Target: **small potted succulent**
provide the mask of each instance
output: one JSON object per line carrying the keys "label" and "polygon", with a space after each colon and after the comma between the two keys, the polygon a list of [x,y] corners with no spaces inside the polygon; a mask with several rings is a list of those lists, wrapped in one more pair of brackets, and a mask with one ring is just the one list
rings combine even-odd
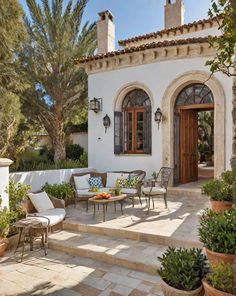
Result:
{"label": "small potted succulent", "polygon": [[200,296],[204,295],[204,293],[202,285],[202,281],[208,271],[207,263],[207,259],[200,249],[192,248],[194,249],[175,248],[169,247],[163,255],[163,256],[158,258],[161,263],[161,267],[158,272],[161,277],[161,284],[162,290],[165,296],[184,296],[182,295]]}
{"label": "small potted succulent", "polygon": [[232,184],[227,183],[224,179],[219,179],[215,180],[212,180],[205,183],[202,188],[202,193],[205,194],[210,197],[212,208],[213,211],[218,212],[230,209],[233,205],[233,193]]}
{"label": "small potted succulent", "polygon": [[205,246],[208,258],[212,266],[221,262],[232,264],[236,257],[236,220],[236,211],[232,209],[228,211],[218,213],[208,209],[206,209],[203,213],[200,218],[200,226],[198,230],[199,232],[200,240]]}
{"label": "small potted succulent", "polygon": [[234,284],[234,277],[233,270],[232,266],[221,263],[213,267],[212,271],[206,277],[203,281],[203,284],[206,296],[233,296],[235,291],[233,290],[235,289]]}

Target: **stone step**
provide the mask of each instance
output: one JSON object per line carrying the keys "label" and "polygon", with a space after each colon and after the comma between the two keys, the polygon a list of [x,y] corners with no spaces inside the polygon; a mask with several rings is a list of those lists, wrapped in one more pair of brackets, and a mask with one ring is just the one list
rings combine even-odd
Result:
{"label": "stone step", "polygon": [[202,195],[201,192],[201,188],[197,188],[179,187],[172,187],[168,188],[168,193],[169,195],[185,197],[190,197],[196,198]]}
{"label": "stone step", "polygon": [[196,239],[190,236],[185,236],[179,237],[174,235],[168,236],[161,235],[144,232],[137,230],[132,230],[123,228],[119,228],[107,227],[102,224],[97,224],[95,225],[79,223],[76,221],[65,220],[63,223],[63,229],[69,231],[73,231],[83,233],[94,234],[124,239],[128,239],[137,241],[150,243],[160,245],[166,245],[174,247],[180,247],[191,248],[195,247],[200,248],[204,245]]}
{"label": "stone step", "polygon": [[67,231],[63,230],[63,231],[51,234],[49,238],[49,248],[55,250],[78,256],[86,257],[105,262],[113,265],[117,265],[135,270],[146,272],[154,275],[160,267],[160,263],[157,258],[163,254],[167,248],[167,246],[132,240],[111,237],[100,235]]}

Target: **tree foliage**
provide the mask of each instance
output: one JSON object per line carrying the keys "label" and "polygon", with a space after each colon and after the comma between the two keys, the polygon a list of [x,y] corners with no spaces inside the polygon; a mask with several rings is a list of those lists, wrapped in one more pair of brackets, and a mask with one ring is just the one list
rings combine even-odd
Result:
{"label": "tree foliage", "polygon": [[236,66],[235,58],[234,60],[233,57],[235,53],[236,37],[236,0],[212,0],[212,6],[209,12],[209,16],[212,17],[216,16],[219,24],[219,28],[223,34],[220,36],[213,36],[209,37],[210,46],[216,48],[217,52],[215,58],[207,62],[207,65],[209,65],[211,70],[213,73],[218,71],[223,73],[229,76],[236,76],[235,70]]}
{"label": "tree foliage", "polygon": [[25,23],[28,34],[28,39],[24,49],[24,54],[22,58],[22,64],[26,75],[31,86],[25,97],[26,103],[32,113],[40,121],[47,131],[52,140],[52,143],[55,151],[54,160],[57,161],[65,158],[65,126],[71,119],[78,110],[84,111],[84,106],[87,96],[87,77],[84,71],[75,65],[75,58],[92,54],[96,47],[96,27],[94,23],[92,24],[86,23],[81,29],[81,24],[83,13],[88,0],[78,0],[73,4],[72,0],[66,2],[66,7],[63,6],[63,0],[43,0],[39,3],[35,0],[26,0],[30,15],[30,19],[25,17]]}
{"label": "tree foliage", "polygon": [[21,128],[21,123],[25,120],[21,113],[20,95],[26,86],[20,75],[19,76],[17,69],[18,65],[17,52],[21,49],[25,34],[22,18],[23,13],[17,1],[18,0],[10,0],[8,1],[0,0],[0,157],[10,157],[14,159],[15,155],[22,149],[22,145],[25,135]]}

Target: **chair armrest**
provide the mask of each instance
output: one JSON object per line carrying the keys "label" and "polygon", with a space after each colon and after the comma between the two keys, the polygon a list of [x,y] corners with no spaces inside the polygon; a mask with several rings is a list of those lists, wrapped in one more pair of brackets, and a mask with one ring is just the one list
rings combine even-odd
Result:
{"label": "chair armrest", "polygon": [[54,197],[50,195],[49,196],[49,197],[53,204],[55,208],[65,208],[65,201],[63,199],[59,199]]}

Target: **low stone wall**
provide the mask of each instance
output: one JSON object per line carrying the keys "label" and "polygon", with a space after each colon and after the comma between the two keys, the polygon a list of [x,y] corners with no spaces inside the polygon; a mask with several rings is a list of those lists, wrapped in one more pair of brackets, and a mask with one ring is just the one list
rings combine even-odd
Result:
{"label": "low stone wall", "polygon": [[67,169],[51,170],[37,171],[21,172],[11,173],[10,175],[10,179],[12,179],[16,182],[18,182],[30,185],[32,187],[32,191],[39,191],[46,182],[50,184],[59,184],[63,182],[69,182],[70,178],[73,173],[79,173],[91,171],[95,171],[95,169],[91,168],[79,168],[77,169]]}

